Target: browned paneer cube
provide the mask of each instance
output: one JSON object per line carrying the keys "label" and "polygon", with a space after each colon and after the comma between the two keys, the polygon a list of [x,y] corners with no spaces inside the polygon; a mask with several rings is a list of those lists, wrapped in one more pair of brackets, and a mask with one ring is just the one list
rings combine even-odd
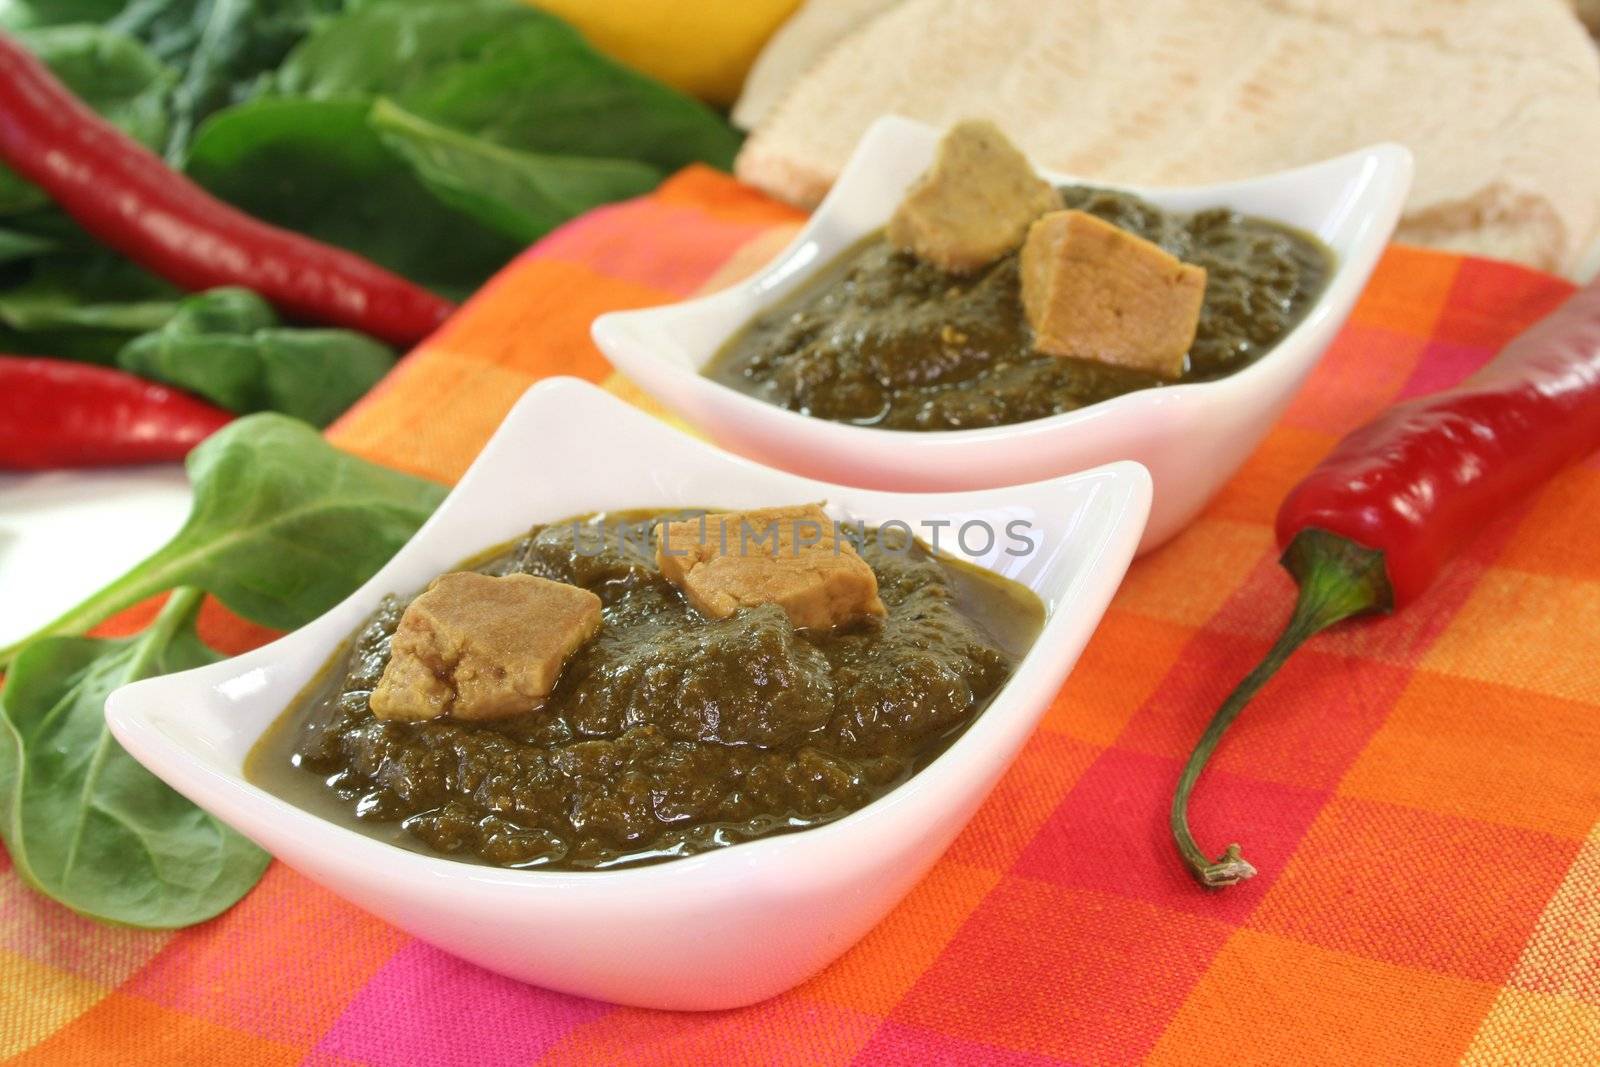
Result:
{"label": "browned paneer cube", "polygon": [[935,162],[910,188],[887,226],[887,238],[892,245],[948,272],[970,274],[1020,246],[1033,220],[1062,206],[1058,190],[1037,175],[1022,154],[991,121],[967,120],[952,127],[941,141]]}
{"label": "browned paneer cube", "polygon": [[782,607],[795,627],[825,629],[867,617],[881,617],[887,612],[878,594],[876,575],[818,504],[809,504],[714,514],[660,525],[657,537],[657,564],[701,614],[713,619],[726,617],[743,608],[770,603]]}
{"label": "browned paneer cube", "polygon": [[1186,355],[1194,340],[1206,286],[1206,269],[1181,261],[1153,243],[1090,214],[1075,209],[1049,213],[1032,224],[1021,254],[1021,291],[1025,312],[1034,334],[1034,349],[1047,354],[1084,359],[1139,369],[1173,380],[1183,373]]}
{"label": "browned paneer cube", "polygon": [[554,687],[566,659],[599,630],[602,604],[594,592],[522,573],[496,577],[474,572],[452,572],[439,576],[404,611],[393,639],[391,657],[369,701],[372,712],[380,719],[424,720],[443,716],[464,720],[487,720],[524,713],[540,706]]}

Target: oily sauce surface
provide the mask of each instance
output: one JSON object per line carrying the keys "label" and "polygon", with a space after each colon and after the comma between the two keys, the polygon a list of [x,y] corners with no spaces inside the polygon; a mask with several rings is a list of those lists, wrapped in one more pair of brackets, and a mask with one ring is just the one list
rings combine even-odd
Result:
{"label": "oily sauce surface", "polygon": [[[972,275],[954,276],[892,248],[879,233],[850,248],[808,284],[753,320],[714,357],[705,373],[713,379],[787,409],[825,419],[902,430],[949,430],[1017,423],[1068,411],[1135,390],[1168,384],[1148,372],[1036,353],[1020,299],[1019,255],[1013,252]],[[1299,321],[1324,288],[1332,268],[1332,254],[1314,237],[1273,222],[1218,208],[1187,215],[1171,214],[1129,194],[1077,186],[1061,189],[1065,206],[1094,214],[1208,270],[1207,286],[1198,329],[1181,381],[1206,381],[1232,374],[1264,355]]]}
{"label": "oily sauce surface", "polygon": [[684,513],[631,512],[549,524],[465,567],[493,574],[524,572],[589,588],[604,601],[602,631],[570,660],[546,706],[494,723],[381,721],[372,715],[367,701],[385,666],[405,599],[390,596],[252,752],[246,771],[256,783],[316,813],[410,848],[501,866],[582,869],[657,861],[834,820],[895,788],[942,751],[987,705],[1039,631],[1044,608],[1027,589],[981,569],[934,555],[898,531],[869,531],[860,552],[876,573],[888,617],[840,633],[796,630],[777,606],[761,606],[715,622],[700,617],[656,568],[648,524]]}

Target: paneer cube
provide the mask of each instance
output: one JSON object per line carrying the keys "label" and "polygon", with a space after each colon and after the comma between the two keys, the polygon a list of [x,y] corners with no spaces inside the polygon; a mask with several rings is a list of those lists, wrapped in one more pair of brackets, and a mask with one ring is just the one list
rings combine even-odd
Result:
{"label": "paneer cube", "polygon": [[974,272],[1022,245],[1030,224],[1043,214],[1062,207],[1058,191],[1035,173],[1025,158],[992,122],[969,119],[952,127],[942,140],[933,166],[913,184],[888,224],[887,237],[892,245],[950,273]]}
{"label": "paneer cube", "polygon": [[1151,242],[1083,211],[1067,210],[1046,214],[1031,225],[1020,259],[1022,299],[1037,350],[1050,355],[1079,358],[1143,370],[1168,379],[1180,377],[1197,328],[1206,285],[1205,269],[1182,261]]}
{"label": "paneer cube", "polygon": [[464,720],[489,720],[523,713],[540,707],[554,687],[566,660],[601,627],[601,601],[594,593],[577,587],[521,573],[497,577],[474,572],[452,572],[439,576],[405,609],[394,636],[390,659],[369,701],[372,712],[380,719],[424,720],[444,716]]}
{"label": "paneer cube", "polygon": [[795,627],[825,629],[869,617],[881,617],[887,612],[878,594],[876,575],[819,505],[813,504],[714,514],[660,525],[657,536],[657,564],[701,614],[712,619],[724,618],[743,608],[772,603],[783,609]]}

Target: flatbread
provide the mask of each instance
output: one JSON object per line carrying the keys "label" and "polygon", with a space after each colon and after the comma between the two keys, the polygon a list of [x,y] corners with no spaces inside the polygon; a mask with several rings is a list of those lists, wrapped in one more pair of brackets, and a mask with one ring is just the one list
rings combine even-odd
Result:
{"label": "flatbread", "polygon": [[864,130],[881,114],[898,113],[942,126],[967,117],[991,118],[1040,164],[1093,179],[1148,184],[1200,184],[1271,172],[1388,139],[1408,144],[1417,155],[1417,179],[1400,229],[1400,239],[1514,260],[1543,269],[1575,273],[1600,230],[1600,57],[1564,0],[1389,0],[1382,4],[1352,4],[1345,0],[1061,0],[1046,5],[1034,0],[902,0],[832,45],[785,93],[754,131],[737,161],[738,176],[789,202],[808,207],[819,202]]}
{"label": "flatbread", "polygon": [[750,130],[763,120],[786,92],[820,57],[862,25],[895,5],[900,0],[805,0],[800,9],[786,21],[765,44],[746,78],[739,97],[730,114],[731,121],[741,129]]}

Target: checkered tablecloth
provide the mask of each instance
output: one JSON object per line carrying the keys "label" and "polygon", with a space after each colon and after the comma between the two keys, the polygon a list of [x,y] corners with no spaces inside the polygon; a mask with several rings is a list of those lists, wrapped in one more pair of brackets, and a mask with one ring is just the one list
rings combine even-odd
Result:
{"label": "checkered tablecloth", "polygon": [[[1241,720],[1200,788],[1193,821],[1208,848],[1238,837],[1261,876],[1223,894],[1190,883],[1169,845],[1164,813],[1179,763],[1217,702],[1265,649],[1288,613],[1293,587],[1276,564],[1270,524],[1281,496],[1342,434],[1396,399],[1453,383],[1570,291],[1567,283],[1511,266],[1399,247],[1390,249],[1353,318],[1284,419],[1203,517],[1169,545],[1135,565],[1084,657],[1022,756],[946,857],[883,924],[823,974],[785,996],[745,1010],[694,1016],[620,1008],[526,987],[461,962],[364,914],[276,863],[242,904],[214,922],[175,934],[98,927],[30,894],[9,868],[0,873],[0,1052],[20,1063],[502,1064],[513,1063],[1223,1064],[1590,1064],[1600,1055],[1600,463],[1569,470],[1525,505],[1495,516],[1429,595],[1394,618],[1353,624],[1310,642]],[[541,376],[576,373],[642,403],[589,343],[588,324],[598,312],[671,300],[749,269],[791,232],[797,216],[716,173],[690,169],[646,199],[602,209],[560,230],[514,263],[330,433],[340,445],[384,463],[445,480],[457,478],[520,392]],[[264,639],[213,608],[204,629],[232,650]]]}

